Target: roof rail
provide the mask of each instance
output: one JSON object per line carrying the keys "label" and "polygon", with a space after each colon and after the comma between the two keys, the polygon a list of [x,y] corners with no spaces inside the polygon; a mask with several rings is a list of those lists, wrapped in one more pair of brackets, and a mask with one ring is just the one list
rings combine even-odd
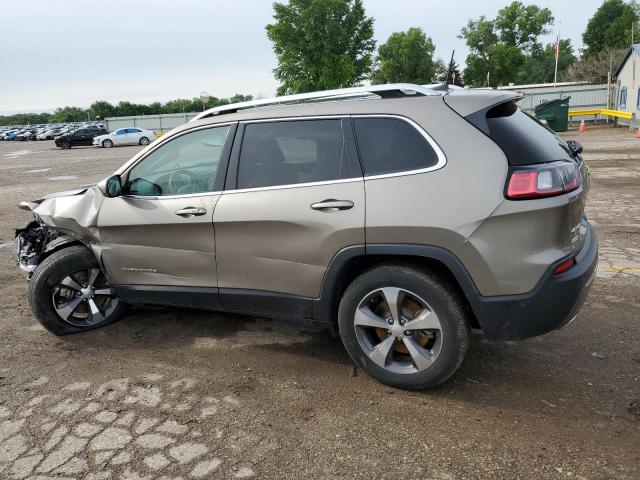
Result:
{"label": "roof rail", "polygon": [[421,96],[432,95],[440,95],[440,93],[424,86],[405,83],[397,83],[398,84],[375,85],[329,90],[282,96],[264,99],[260,99],[224,105],[212,108],[202,112],[190,120],[190,122],[217,115],[235,113],[243,109],[290,103],[300,103],[308,101],[324,101],[357,98],[376,96],[382,98],[396,98],[415,95]]}

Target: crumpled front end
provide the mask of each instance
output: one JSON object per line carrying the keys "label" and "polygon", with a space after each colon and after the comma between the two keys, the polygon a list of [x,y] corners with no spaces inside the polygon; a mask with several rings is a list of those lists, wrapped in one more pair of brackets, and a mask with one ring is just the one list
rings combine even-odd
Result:
{"label": "crumpled front end", "polygon": [[46,195],[41,199],[30,202],[22,202],[19,208],[33,212],[34,220],[28,224],[25,228],[16,230],[16,235],[13,248],[13,254],[17,264],[24,272],[32,273],[46,255],[64,244],[75,243],[82,243],[90,248],[99,243],[99,236],[97,226],[98,213],[104,198],[96,186]]}

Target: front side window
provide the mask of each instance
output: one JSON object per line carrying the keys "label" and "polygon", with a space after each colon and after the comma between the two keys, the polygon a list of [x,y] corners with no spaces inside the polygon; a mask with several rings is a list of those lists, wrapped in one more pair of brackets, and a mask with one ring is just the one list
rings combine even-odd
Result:
{"label": "front side window", "polygon": [[367,176],[402,172],[434,167],[438,162],[438,155],[423,135],[407,122],[396,118],[353,118],[357,141],[364,170]]}
{"label": "front side window", "polygon": [[160,146],[130,170],[125,187],[126,193],[134,195],[153,196],[179,195],[211,192],[218,172],[218,167],[230,127],[223,126],[200,130],[182,135]]}
{"label": "front side window", "polygon": [[238,174],[238,188],[254,188],[333,180],[349,177],[341,119],[284,121],[250,124],[246,125],[241,150]]}

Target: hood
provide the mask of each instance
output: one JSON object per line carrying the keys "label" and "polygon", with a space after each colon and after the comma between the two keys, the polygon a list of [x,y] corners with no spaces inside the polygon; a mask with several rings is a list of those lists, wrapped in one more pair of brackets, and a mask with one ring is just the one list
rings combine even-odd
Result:
{"label": "hood", "polygon": [[35,217],[44,224],[58,231],[73,237],[87,244],[99,243],[97,224],[98,213],[104,197],[96,185],[90,185],[70,190],[48,194],[39,199],[29,202],[21,202],[20,208],[32,211]]}

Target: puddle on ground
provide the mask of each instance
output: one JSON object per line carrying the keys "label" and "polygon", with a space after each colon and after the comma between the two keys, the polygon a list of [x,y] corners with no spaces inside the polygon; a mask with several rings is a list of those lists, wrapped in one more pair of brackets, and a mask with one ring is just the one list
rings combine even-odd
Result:
{"label": "puddle on ground", "polygon": [[50,177],[47,179],[51,181],[55,181],[72,180],[78,178],[77,176],[71,175],[61,175],[63,176],[58,176]]}

